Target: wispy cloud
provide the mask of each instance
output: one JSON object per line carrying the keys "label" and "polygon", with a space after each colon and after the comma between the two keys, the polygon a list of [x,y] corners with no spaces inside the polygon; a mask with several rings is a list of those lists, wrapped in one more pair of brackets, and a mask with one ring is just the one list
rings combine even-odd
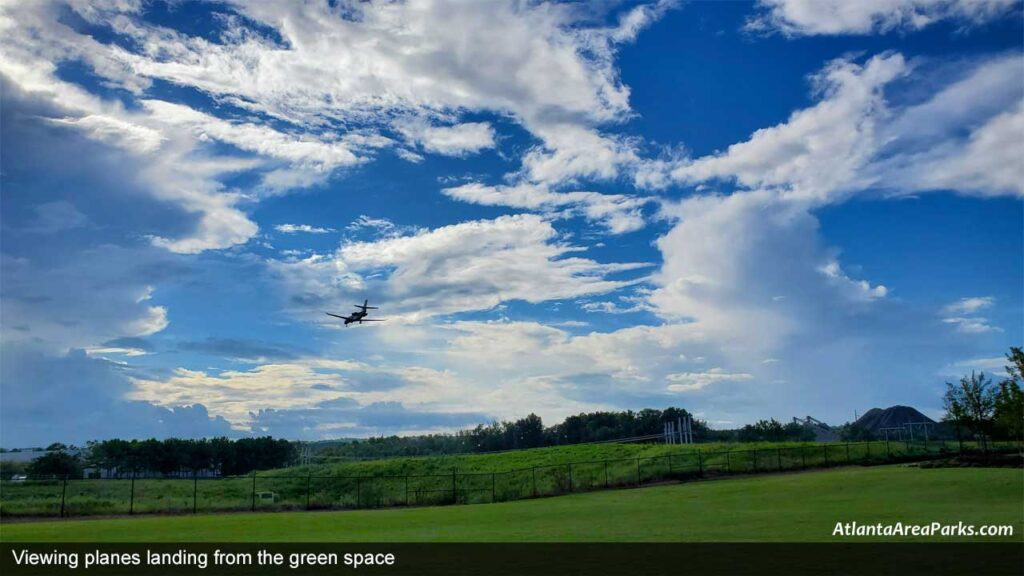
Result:
{"label": "wispy cloud", "polygon": [[280,224],[275,226],[276,230],[282,233],[289,234],[301,233],[318,234],[326,234],[336,231],[332,228],[318,227],[306,224],[289,224]]}

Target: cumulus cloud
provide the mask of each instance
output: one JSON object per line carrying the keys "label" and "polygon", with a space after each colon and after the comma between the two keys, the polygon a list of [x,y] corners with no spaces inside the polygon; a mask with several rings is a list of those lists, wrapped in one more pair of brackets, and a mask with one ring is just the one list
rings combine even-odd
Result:
{"label": "cumulus cloud", "polygon": [[759,0],[759,13],[748,22],[747,29],[753,31],[779,31],[789,36],[833,35],[845,34],[862,35],[903,30],[918,30],[943,20],[949,20],[965,26],[980,24],[1006,14],[1019,3],[1014,0],[861,0],[854,2],[842,0]]}
{"label": "cumulus cloud", "polygon": [[764,191],[720,196],[696,196],[664,209],[679,222],[656,242],[663,258],[662,268],[651,278],[655,286],[647,298],[657,313],[667,319],[690,319],[702,333],[727,347],[739,347],[762,358],[796,334],[839,322],[886,294],[885,287],[850,278],[838,265],[834,251],[821,244],[817,220],[805,207],[779,202],[772,192]]}

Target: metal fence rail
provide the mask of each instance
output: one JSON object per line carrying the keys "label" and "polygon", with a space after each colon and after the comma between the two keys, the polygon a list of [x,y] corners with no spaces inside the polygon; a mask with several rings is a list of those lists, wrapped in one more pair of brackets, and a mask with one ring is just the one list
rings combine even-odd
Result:
{"label": "metal fence rail", "polygon": [[[965,451],[955,442],[932,441],[916,442],[875,441],[854,443],[831,443],[736,450],[688,450],[658,456],[569,462],[498,471],[453,471],[441,474],[353,476],[269,473],[230,477],[155,478],[99,479],[39,478],[0,482],[0,516],[60,517],[123,514],[339,509],[490,503],[579,492],[738,474],[761,474],[849,465],[918,461],[950,456]],[[994,449],[1019,449],[1015,443],[995,443]]]}

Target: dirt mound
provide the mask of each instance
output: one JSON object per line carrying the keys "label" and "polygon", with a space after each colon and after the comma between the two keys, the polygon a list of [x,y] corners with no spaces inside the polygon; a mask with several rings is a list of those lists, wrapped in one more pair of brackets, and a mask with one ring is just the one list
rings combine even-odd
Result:
{"label": "dirt mound", "polygon": [[873,408],[860,417],[855,424],[860,427],[871,432],[875,433],[884,428],[899,427],[911,422],[916,423],[925,422],[934,423],[934,421],[912,407],[904,406],[893,406],[885,409]]}

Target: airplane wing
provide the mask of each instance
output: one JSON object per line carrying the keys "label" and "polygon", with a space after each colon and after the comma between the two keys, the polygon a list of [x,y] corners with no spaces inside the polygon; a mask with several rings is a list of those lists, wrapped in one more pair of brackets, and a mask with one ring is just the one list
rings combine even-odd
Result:
{"label": "airplane wing", "polygon": [[349,320],[349,317],[344,316],[327,312],[324,313],[330,316],[346,320]]}
{"label": "airplane wing", "polygon": [[367,322],[380,321],[384,321],[387,319],[376,319],[364,318],[359,321],[361,322]]}
{"label": "airplane wing", "polygon": [[378,309],[378,307],[374,307],[363,305],[354,305],[354,307],[364,310],[371,309]]}

